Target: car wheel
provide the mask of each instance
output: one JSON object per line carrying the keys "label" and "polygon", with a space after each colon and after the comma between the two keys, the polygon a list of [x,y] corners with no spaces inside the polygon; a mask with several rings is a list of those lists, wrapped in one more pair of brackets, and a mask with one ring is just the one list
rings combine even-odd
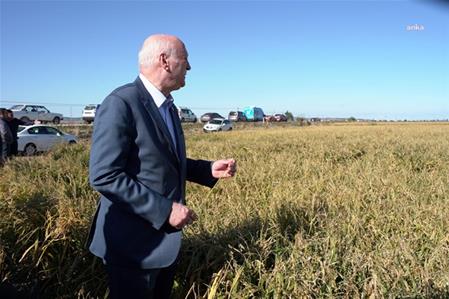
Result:
{"label": "car wheel", "polygon": [[60,122],[60,118],[59,117],[55,117],[53,120],[54,125],[55,124],[59,124]]}
{"label": "car wheel", "polygon": [[37,150],[36,146],[34,144],[30,143],[31,144],[27,144],[24,149],[24,155],[28,156],[32,156],[36,154]]}
{"label": "car wheel", "polygon": [[76,141],[74,140],[70,140],[69,142],[69,146],[70,145],[76,144]]}
{"label": "car wheel", "polygon": [[21,118],[20,119],[20,120],[26,123],[28,123],[32,121],[27,117],[23,117]]}
{"label": "car wheel", "polygon": [[232,129],[232,127],[230,127],[229,130],[230,132]]}

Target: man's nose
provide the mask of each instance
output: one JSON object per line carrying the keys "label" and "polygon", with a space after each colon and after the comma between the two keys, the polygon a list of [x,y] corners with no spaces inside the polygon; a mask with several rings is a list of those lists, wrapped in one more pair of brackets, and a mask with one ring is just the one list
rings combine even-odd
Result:
{"label": "man's nose", "polygon": [[187,62],[186,70],[188,71],[191,70],[191,66],[189,62]]}

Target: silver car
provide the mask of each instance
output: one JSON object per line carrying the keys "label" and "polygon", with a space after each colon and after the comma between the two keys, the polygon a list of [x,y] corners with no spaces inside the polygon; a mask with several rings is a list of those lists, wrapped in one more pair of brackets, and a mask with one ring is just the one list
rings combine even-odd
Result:
{"label": "silver car", "polygon": [[220,131],[227,131],[232,130],[233,126],[232,127],[232,122],[226,119],[219,118],[215,118],[207,122],[203,127],[203,131],[207,133],[207,132]]}
{"label": "silver car", "polygon": [[39,105],[30,105],[27,104],[23,105],[13,105],[10,109],[13,113],[14,117],[28,123],[29,122],[38,120],[43,123],[48,122],[52,122],[55,124],[59,124],[62,119],[63,121],[63,115],[59,113],[55,113],[51,112],[43,106]]}
{"label": "silver car", "polygon": [[20,127],[23,128],[18,134],[18,151],[28,156],[33,155],[39,152],[47,151],[57,144],[64,143],[73,144],[78,141],[75,135],[68,134],[63,132],[55,128],[50,126],[40,125],[31,125],[33,126]]}
{"label": "silver car", "polygon": [[188,108],[184,107],[178,107],[178,114],[181,122],[193,122],[193,123],[197,122],[197,118],[195,114]]}

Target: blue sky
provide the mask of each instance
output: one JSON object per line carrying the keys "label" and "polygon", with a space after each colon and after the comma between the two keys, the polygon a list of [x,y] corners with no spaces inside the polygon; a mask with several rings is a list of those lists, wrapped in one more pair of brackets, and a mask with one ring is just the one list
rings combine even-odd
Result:
{"label": "blue sky", "polygon": [[45,103],[48,108],[69,116],[79,116],[85,104],[100,103],[114,88],[134,80],[138,74],[137,53],[144,39],[150,34],[163,32],[177,35],[184,41],[188,49],[192,70],[187,74],[186,87],[173,93],[177,105],[190,107],[198,115],[211,111],[227,114],[231,110],[251,105],[261,106],[267,114],[291,111],[294,115],[310,117],[318,116],[387,119],[449,119],[449,6],[441,1],[151,1],[1,1],[1,31],[0,106],[10,106],[15,102]]}

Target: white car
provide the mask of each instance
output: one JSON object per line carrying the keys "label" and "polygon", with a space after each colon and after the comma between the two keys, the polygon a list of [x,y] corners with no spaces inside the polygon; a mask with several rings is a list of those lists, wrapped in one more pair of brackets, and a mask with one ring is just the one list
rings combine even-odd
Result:
{"label": "white car", "polygon": [[48,122],[52,122],[55,124],[59,124],[62,119],[63,119],[63,115],[59,113],[53,113],[43,106],[39,105],[31,105],[26,104],[22,105],[13,105],[10,109],[13,113],[14,117],[28,123],[37,120],[43,123]]}
{"label": "white car", "polygon": [[197,118],[195,114],[188,108],[184,107],[178,107],[178,114],[181,122],[193,122],[193,123],[197,122]]}
{"label": "white car", "polygon": [[95,104],[91,104],[86,106],[85,106],[84,110],[83,108],[82,119],[88,124],[89,124],[93,122],[95,117],[96,111],[99,107],[100,105]]}
{"label": "white car", "polygon": [[207,122],[203,127],[203,131],[207,133],[207,132],[220,131],[227,131],[232,130],[233,126],[232,127],[232,122],[226,119],[216,118],[215,118]]}
{"label": "white car", "polygon": [[18,133],[18,151],[28,156],[33,155],[39,152],[47,151],[57,144],[64,143],[73,144],[77,142],[77,138],[73,135],[65,133],[55,128],[50,126],[40,125],[31,125],[33,126],[19,127],[23,129]]}

